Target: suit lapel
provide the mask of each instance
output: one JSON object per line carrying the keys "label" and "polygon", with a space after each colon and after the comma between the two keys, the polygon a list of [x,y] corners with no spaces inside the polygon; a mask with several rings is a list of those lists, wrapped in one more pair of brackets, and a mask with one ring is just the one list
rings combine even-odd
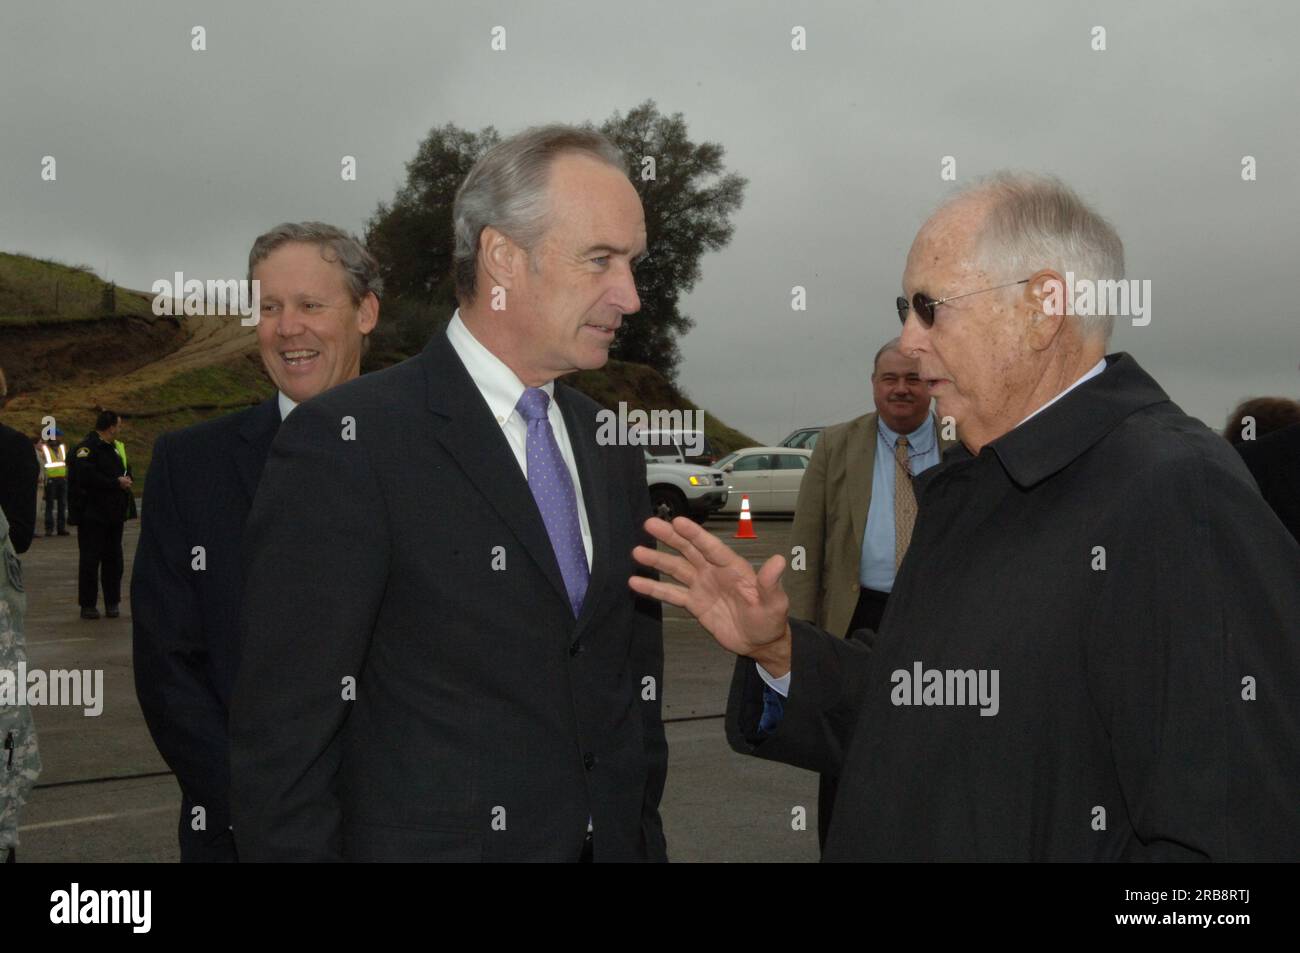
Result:
{"label": "suit lapel", "polygon": [[611,553],[609,494],[615,489],[608,475],[605,454],[596,441],[597,421],[594,416],[586,420],[580,415],[571,388],[556,382],[555,397],[563,415],[578,469],[593,547],[591,575],[574,637],[581,634],[593,616],[610,569]]}
{"label": "suit lapel", "polygon": [[[877,442],[877,414],[871,413],[861,418],[849,429],[843,461],[847,471],[844,476],[850,503],[853,537],[857,544],[859,559],[866,527],[871,498]],[[856,471],[853,462],[860,459],[864,461],[863,473],[866,479],[851,479]]]}
{"label": "suit lapel", "polygon": [[445,333],[438,332],[420,357],[426,364],[426,378],[429,406],[434,415],[433,426],[434,436],[462,470],[468,480],[489,502],[567,605],[568,596],[549,536],[520,467],[507,439]]}
{"label": "suit lapel", "polygon": [[277,397],[273,397],[254,408],[245,418],[239,428],[240,440],[235,451],[235,463],[249,503],[253,500],[271,445],[278,430],[280,419]]}

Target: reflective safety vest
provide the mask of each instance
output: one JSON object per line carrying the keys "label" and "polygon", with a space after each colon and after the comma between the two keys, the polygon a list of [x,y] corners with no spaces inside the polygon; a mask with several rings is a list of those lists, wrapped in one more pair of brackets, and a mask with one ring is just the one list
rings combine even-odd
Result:
{"label": "reflective safety vest", "polygon": [[44,459],[44,469],[47,478],[66,478],[67,474],[66,459],[66,446],[60,442],[57,449],[57,457],[51,450],[49,444],[42,442],[41,447]]}

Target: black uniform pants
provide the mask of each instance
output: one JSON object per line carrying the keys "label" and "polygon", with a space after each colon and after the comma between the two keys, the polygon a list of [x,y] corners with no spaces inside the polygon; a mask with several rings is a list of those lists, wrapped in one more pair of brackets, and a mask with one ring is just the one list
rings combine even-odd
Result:
{"label": "black uniform pants", "polygon": [[[847,638],[860,629],[868,629],[878,631],[890,594],[863,587],[860,591],[860,596],[845,637]],[[831,819],[832,810],[837,790],[838,778],[823,774],[820,778],[818,798],[818,828],[819,846],[824,850]]]}
{"label": "black uniform pants", "polygon": [[66,530],[66,525],[68,498],[66,478],[48,478],[45,483],[44,496],[44,517],[45,535],[52,535],[55,531],[55,516],[57,508],[57,531],[63,534]]}
{"label": "black uniform pants", "polygon": [[78,599],[81,608],[96,608],[98,591],[97,576],[102,585],[106,607],[120,604],[120,591],[124,565],[122,545],[124,522],[108,523],[84,520],[78,527],[79,568]]}

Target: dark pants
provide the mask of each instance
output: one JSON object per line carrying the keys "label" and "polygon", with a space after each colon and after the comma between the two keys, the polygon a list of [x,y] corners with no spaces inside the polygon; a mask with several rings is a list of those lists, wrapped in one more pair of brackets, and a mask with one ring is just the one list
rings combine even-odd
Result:
{"label": "dark pants", "polygon": [[83,520],[78,527],[79,569],[78,600],[81,608],[95,608],[97,603],[97,575],[102,584],[106,608],[120,604],[120,589],[124,565],[122,543],[124,523],[120,522],[110,523]]}
{"label": "dark pants", "polygon": [[54,534],[56,525],[55,516],[57,508],[57,532],[62,533],[66,532],[66,526],[68,495],[66,478],[47,478],[44,493],[44,527],[46,536]]}
{"label": "dark pants", "polygon": [[[864,588],[860,589],[860,596],[845,637],[850,638],[853,633],[863,629],[878,631],[890,594]],[[837,788],[838,778],[823,774],[820,779],[818,799],[818,827],[819,845],[824,850]]]}

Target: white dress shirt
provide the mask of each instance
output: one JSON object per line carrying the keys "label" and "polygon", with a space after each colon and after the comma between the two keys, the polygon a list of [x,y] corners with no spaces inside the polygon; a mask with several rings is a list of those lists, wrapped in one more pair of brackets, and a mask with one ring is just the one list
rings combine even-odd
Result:
{"label": "white dress shirt", "polygon": [[[1021,425],[1047,408],[1086,381],[1102,373],[1106,368],[1106,361],[1104,356],[1101,360],[1071,385],[1044,404],[1019,423],[1017,427]],[[789,672],[779,678],[771,675],[760,665],[756,665],[759,674],[766,684],[782,696],[788,696],[791,676]]]}
{"label": "white dress shirt", "polygon": [[290,398],[282,391],[278,391],[278,406],[282,423],[288,415],[298,404]]}
{"label": "white dress shirt", "polygon": [[[527,475],[527,423],[517,411],[516,406],[526,387],[509,367],[482,344],[464,324],[457,309],[447,326],[446,335],[501,428],[526,479]],[[561,454],[573,482],[582,537],[589,570],[592,564],[593,542],[581,482],[567,429],[560,409],[554,399],[554,381],[540,387],[551,397],[548,407],[548,418]]]}

